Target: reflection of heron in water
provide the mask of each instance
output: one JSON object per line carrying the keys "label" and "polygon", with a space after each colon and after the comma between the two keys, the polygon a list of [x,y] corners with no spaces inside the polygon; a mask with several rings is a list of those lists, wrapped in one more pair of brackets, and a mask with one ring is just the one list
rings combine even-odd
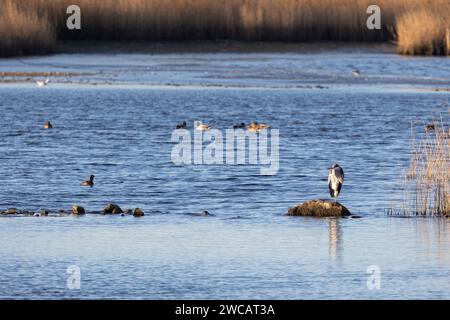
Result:
{"label": "reflection of heron in water", "polygon": [[330,256],[334,261],[338,255],[342,253],[343,249],[343,245],[342,232],[339,219],[337,218],[330,218],[329,221],[329,252]]}

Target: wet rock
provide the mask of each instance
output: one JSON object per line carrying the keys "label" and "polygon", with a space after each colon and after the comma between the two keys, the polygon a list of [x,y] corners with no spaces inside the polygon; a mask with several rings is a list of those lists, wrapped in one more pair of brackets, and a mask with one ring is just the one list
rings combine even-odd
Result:
{"label": "wet rock", "polygon": [[10,215],[17,214],[18,212],[16,208],[11,208],[7,209],[8,210],[2,212],[2,214]]}
{"label": "wet rock", "polygon": [[143,211],[141,210],[143,209],[138,208],[137,207],[134,211],[133,215],[136,217],[141,217],[145,215]]}
{"label": "wet rock", "polygon": [[84,208],[80,206],[76,205],[73,205],[72,209],[72,213],[75,215],[84,215],[86,213]]}
{"label": "wet rock", "polygon": [[326,217],[340,217],[351,216],[350,211],[345,207],[339,203],[335,203],[334,201],[320,200],[310,200],[289,209],[287,214],[290,216],[303,216]]}
{"label": "wet rock", "polygon": [[40,216],[48,216],[49,212],[48,210],[42,208],[39,212]]}
{"label": "wet rock", "polygon": [[123,213],[123,211],[117,204],[113,203],[109,203],[103,210],[103,214],[119,214]]}
{"label": "wet rock", "polygon": [[133,210],[131,209],[125,209],[124,211],[124,215],[132,215],[133,214]]}

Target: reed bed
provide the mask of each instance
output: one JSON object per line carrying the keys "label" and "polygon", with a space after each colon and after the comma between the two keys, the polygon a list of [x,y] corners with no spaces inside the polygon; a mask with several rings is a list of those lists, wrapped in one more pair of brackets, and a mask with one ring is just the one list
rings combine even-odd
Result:
{"label": "reed bed", "polygon": [[410,215],[429,216],[450,216],[450,129],[445,126],[442,120],[429,126],[428,131],[417,141],[413,140],[412,153],[408,170],[404,178],[404,202],[403,213]]}
{"label": "reed bed", "polygon": [[[399,42],[399,52],[407,54],[444,54],[442,43],[442,31],[447,23],[450,4],[449,0],[236,0],[38,0],[1,0],[1,6],[2,32],[0,36],[0,54],[15,52],[19,54],[28,52],[33,48],[38,51],[53,50],[55,40],[126,40],[152,41],[229,40],[309,42],[314,41],[337,41],[368,42],[393,40]],[[66,27],[66,8],[73,4],[79,5],[82,10],[82,31],[69,31]],[[382,10],[382,30],[368,30],[366,26],[367,7],[372,4],[378,4]],[[432,41],[430,50],[430,39],[424,36],[432,29],[434,33],[437,25],[439,30],[437,37],[438,41]],[[445,46],[448,51],[448,42]]]}
{"label": "reed bed", "polygon": [[450,55],[450,6],[439,8],[429,8],[414,10],[409,10],[398,18],[397,25],[398,50],[401,54],[422,55]]}
{"label": "reed bed", "polygon": [[15,55],[35,54],[51,52],[55,48],[56,40],[56,33],[54,27],[49,21],[48,17],[44,13],[42,16],[35,12],[30,10],[26,11],[22,10],[12,1],[2,2],[0,10],[0,55],[6,56]]}

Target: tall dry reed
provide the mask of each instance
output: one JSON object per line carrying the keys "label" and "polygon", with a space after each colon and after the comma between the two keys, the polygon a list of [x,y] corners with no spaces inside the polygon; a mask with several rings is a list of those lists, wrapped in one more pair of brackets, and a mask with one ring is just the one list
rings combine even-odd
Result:
{"label": "tall dry reed", "polygon": [[[125,40],[159,41],[164,40],[202,40],[213,39],[263,41],[363,41],[368,42],[393,40],[397,39],[402,53],[418,53],[441,52],[441,50],[415,50],[416,42],[429,41],[421,35],[438,25],[440,29],[443,22],[440,14],[450,9],[450,1],[445,0],[258,0],[77,0],[1,0],[2,21],[6,16],[7,26],[4,22],[0,39],[1,43],[12,42],[20,33],[26,34],[30,42],[36,43],[41,41],[42,34],[50,34],[52,28],[57,31],[58,39]],[[67,5],[78,4],[82,10],[82,31],[67,31],[65,24]],[[382,29],[374,31],[366,29],[367,7],[372,4],[378,4],[382,10]],[[20,52],[20,46],[30,47],[25,41],[14,40],[19,44],[14,47]],[[34,24],[22,33],[27,22]],[[399,34],[396,38],[397,22],[400,26]],[[19,11],[21,18],[16,20]],[[421,14],[428,10],[429,14]]]}
{"label": "tall dry reed", "polygon": [[417,141],[414,141],[410,163],[408,170],[404,178],[404,188],[405,194],[404,213],[425,216],[450,216],[450,129],[441,121],[429,126],[428,132]]}
{"label": "tall dry reed", "polygon": [[30,11],[22,11],[14,2],[6,1],[2,5],[0,11],[0,55],[6,56],[13,55],[18,55],[44,53],[50,52],[55,48],[56,40],[56,35],[54,27],[49,21],[45,14],[41,16],[36,12]]}
{"label": "tall dry reed", "polygon": [[450,55],[450,6],[444,6],[440,8],[434,7],[409,10],[405,13],[399,16],[396,26],[398,43],[398,51],[403,54],[436,55]]}

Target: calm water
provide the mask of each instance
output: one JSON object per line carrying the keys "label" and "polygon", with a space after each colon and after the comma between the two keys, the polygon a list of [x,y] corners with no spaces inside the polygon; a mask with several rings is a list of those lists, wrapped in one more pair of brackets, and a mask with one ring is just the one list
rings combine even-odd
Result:
{"label": "calm water", "polygon": [[[450,298],[450,221],[439,219],[408,219],[387,217],[384,211],[399,200],[398,179],[408,162],[412,122],[422,129],[423,123],[448,112],[449,92],[433,92],[430,88],[448,88],[450,84],[450,59],[402,59],[392,54],[363,54],[342,55],[277,55],[59,56],[18,60],[0,60],[0,69],[11,71],[67,71],[93,74],[72,78],[57,78],[46,89],[18,82],[0,84],[0,209],[13,208],[36,210],[43,207],[51,210],[68,209],[74,204],[83,205],[88,211],[98,212],[109,202],[115,201],[123,208],[141,207],[147,215],[142,218],[90,215],[84,217],[12,218],[0,217],[0,298],[23,298],[208,299],[213,298],[316,299],[385,299]],[[260,176],[260,166],[176,166],[171,161],[171,133],[176,124],[186,120],[191,127],[197,119],[223,130],[236,123],[256,121],[269,123],[280,130],[280,169],[276,176]],[[328,219],[294,218],[285,215],[289,207],[309,199],[328,198],[326,168],[334,162],[344,166],[347,178],[339,200],[362,219]],[[68,290],[66,268],[77,264],[81,269],[81,290]],[[381,269],[381,290],[368,290],[366,269],[373,264]],[[97,176],[94,189],[79,186],[91,173]],[[351,67],[363,69],[363,77],[355,80],[351,75]],[[43,131],[42,126],[47,119],[53,122],[55,129]],[[202,217],[194,214],[206,209],[214,216]]]}

